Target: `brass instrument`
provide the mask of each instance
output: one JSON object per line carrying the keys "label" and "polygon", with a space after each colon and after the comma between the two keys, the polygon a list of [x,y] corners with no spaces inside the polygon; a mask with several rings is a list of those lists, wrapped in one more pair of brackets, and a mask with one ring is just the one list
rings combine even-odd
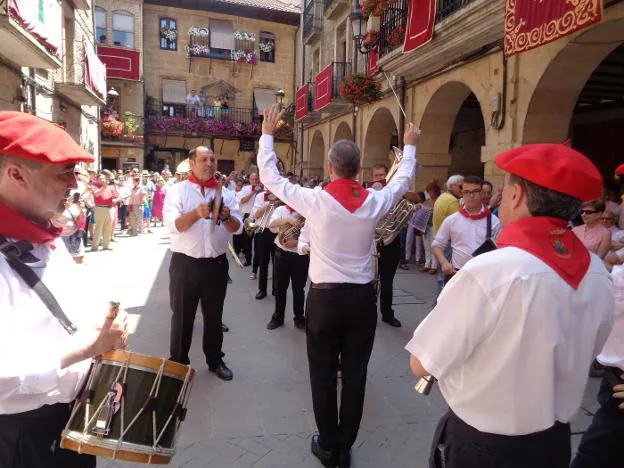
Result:
{"label": "brass instrument", "polygon": [[295,214],[296,220],[296,225],[285,225],[280,228],[278,235],[278,239],[281,245],[285,245],[285,243],[292,241],[297,241],[300,235],[302,229],[305,222],[305,218],[298,213]]}
{"label": "brass instrument", "polygon": [[253,222],[249,217],[244,220],[243,227],[244,225],[244,231],[249,237],[253,237],[258,227],[258,224]]}
{"label": "brass instrument", "polygon": [[434,376],[429,375],[419,379],[419,380],[415,386],[415,391],[420,394],[427,396],[430,392],[434,385],[437,380]]}
{"label": "brass instrument", "polygon": [[[402,228],[408,225],[416,209],[416,204],[406,199],[402,199],[390,212],[385,215],[376,227],[374,240],[376,244],[380,242],[384,245],[389,245],[399,234]],[[389,182],[398,170],[399,164],[403,157],[403,151],[393,146],[395,156],[395,160],[386,177],[386,182]]]}
{"label": "brass instrument", "polygon": [[282,202],[274,195],[270,193],[269,198],[270,203],[260,220],[257,223],[250,220],[249,218],[245,220],[244,225],[244,229],[247,235],[251,236],[255,233],[262,233],[269,223],[271,217],[274,211]]}

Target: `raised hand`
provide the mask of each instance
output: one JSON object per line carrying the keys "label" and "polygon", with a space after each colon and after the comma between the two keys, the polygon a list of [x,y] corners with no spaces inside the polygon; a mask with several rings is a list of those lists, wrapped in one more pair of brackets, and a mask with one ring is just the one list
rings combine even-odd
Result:
{"label": "raised hand", "polygon": [[280,109],[280,105],[276,103],[264,110],[264,117],[262,125],[262,133],[265,135],[274,135],[275,130],[285,111]]}
{"label": "raised hand", "polygon": [[209,204],[205,203],[201,203],[197,206],[196,210],[197,216],[200,218],[208,218],[211,212],[211,209]]}
{"label": "raised hand", "polygon": [[418,139],[421,133],[420,129],[419,129],[412,123],[407,123],[405,127],[404,136],[404,145],[410,145],[415,146]]}

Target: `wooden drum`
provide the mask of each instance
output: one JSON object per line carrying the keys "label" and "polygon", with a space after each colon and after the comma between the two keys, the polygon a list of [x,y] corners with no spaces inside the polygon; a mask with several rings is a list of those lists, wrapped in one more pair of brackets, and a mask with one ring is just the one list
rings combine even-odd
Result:
{"label": "wooden drum", "polygon": [[186,406],[195,372],[191,367],[161,358],[119,350],[104,354],[93,362],[85,387],[76,401],[68,423],[62,435],[61,447],[81,453],[138,463],[155,464],[168,464],[175,453],[175,443],[179,428],[186,415]]}

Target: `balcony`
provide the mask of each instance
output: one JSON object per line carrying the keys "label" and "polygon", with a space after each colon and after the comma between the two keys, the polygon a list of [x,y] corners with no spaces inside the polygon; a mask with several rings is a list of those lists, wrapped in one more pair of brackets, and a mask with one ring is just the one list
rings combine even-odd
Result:
{"label": "balcony", "polygon": [[62,43],[62,11],[60,7],[56,8],[54,4],[50,4],[45,11],[47,20],[46,24],[38,22],[38,3],[22,0],[0,0],[0,44],[2,44],[0,54],[17,65],[45,69],[57,69],[63,64],[60,58]]}
{"label": "balcony", "polygon": [[400,0],[395,3],[392,3],[389,7],[383,14],[381,18],[381,23],[378,47],[379,54],[379,58],[383,57],[394,50],[401,47],[404,41],[408,18],[408,12],[409,0]]}
{"label": "balcony", "polygon": [[89,11],[91,8],[91,0],[73,0],[74,5],[76,9]]}
{"label": "balcony", "polygon": [[304,84],[301,88],[299,88],[296,93],[295,112],[295,120],[299,123],[306,125],[312,124],[317,122],[321,119],[322,115],[321,113],[314,110],[314,82]]}
{"label": "balcony", "polygon": [[476,0],[437,0],[436,19],[437,24],[465,7],[469,4],[474,2]]}
{"label": "balcony", "polygon": [[114,111],[108,108],[103,108],[101,114],[101,130],[102,144],[108,146],[136,146],[143,147],[144,143],[144,119],[129,112],[124,113],[122,118]]}
{"label": "balcony", "polygon": [[326,19],[331,20],[336,20],[340,19],[343,14],[350,8],[351,4],[350,0],[324,0],[324,14]]}
{"label": "balcony", "polygon": [[[206,106],[190,109],[183,105],[163,105],[158,102],[152,102],[150,111],[145,123],[147,133],[186,136],[201,136],[227,139],[252,138],[259,138],[261,134],[262,117],[258,115],[257,109],[230,107],[226,110],[221,107]],[[276,131],[275,138],[284,141],[291,141],[294,135],[292,122],[285,122]],[[157,115],[155,109],[162,109],[161,115]]]}
{"label": "balcony", "polygon": [[319,0],[307,0],[303,14],[303,40],[306,45],[309,45],[319,38],[322,33],[322,2]]}
{"label": "balcony", "polygon": [[73,52],[66,56],[66,63],[62,70],[57,72],[55,87],[57,93],[78,105],[97,106],[105,105],[106,89],[106,78],[105,67],[98,58],[91,44],[86,44],[82,42],[74,42]]}
{"label": "balcony", "polygon": [[324,113],[333,113],[347,110],[350,106],[349,102],[344,101],[340,95],[340,87],[345,78],[351,75],[351,62],[333,62],[326,67],[316,76],[314,88],[314,110]]}

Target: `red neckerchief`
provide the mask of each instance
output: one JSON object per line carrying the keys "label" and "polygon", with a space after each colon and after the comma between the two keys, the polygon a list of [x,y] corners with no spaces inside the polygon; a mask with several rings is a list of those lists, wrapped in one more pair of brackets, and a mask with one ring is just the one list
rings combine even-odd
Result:
{"label": "red neckerchief", "polygon": [[192,183],[198,185],[203,188],[216,188],[218,184],[218,180],[214,176],[206,181],[202,181],[198,179],[191,173],[190,173],[187,180]]}
{"label": "red neckerchief", "polygon": [[465,217],[470,219],[473,220],[479,220],[487,217],[491,215],[491,212],[489,208],[484,206],[481,212],[476,214],[472,214],[467,211],[464,205],[462,205],[459,210],[459,213]]}
{"label": "red neckerchief", "polygon": [[271,201],[275,201],[274,195],[267,189],[265,189],[264,194],[264,201],[266,202]]}
{"label": "red neckerchief", "polygon": [[528,217],[517,221],[505,227],[500,233],[496,241],[498,247],[504,247],[511,246],[519,248],[537,257],[549,266],[565,281],[576,290],[590,267],[590,255],[587,249],[574,233],[567,229],[567,221],[549,217]]}
{"label": "red neckerchief", "polygon": [[289,214],[292,214],[295,210],[289,206],[287,205],[285,205],[287,210],[288,210]]}
{"label": "red neckerchief", "polygon": [[352,179],[336,179],[325,186],[324,189],[338,202],[347,210],[352,213],[358,209],[364,202],[369,194],[369,192],[365,189],[356,181]]}
{"label": "red neckerchief", "polygon": [[0,226],[0,235],[8,238],[27,241],[33,244],[42,244],[53,241],[60,236],[63,229],[55,227],[50,223],[49,227],[44,227],[28,219],[21,214],[13,210],[0,202],[0,218],[2,222]]}
{"label": "red neckerchief", "polygon": [[382,180],[368,181],[363,184],[364,188],[368,189],[371,188],[376,190],[380,190],[386,186],[388,182],[384,179],[380,179]]}

